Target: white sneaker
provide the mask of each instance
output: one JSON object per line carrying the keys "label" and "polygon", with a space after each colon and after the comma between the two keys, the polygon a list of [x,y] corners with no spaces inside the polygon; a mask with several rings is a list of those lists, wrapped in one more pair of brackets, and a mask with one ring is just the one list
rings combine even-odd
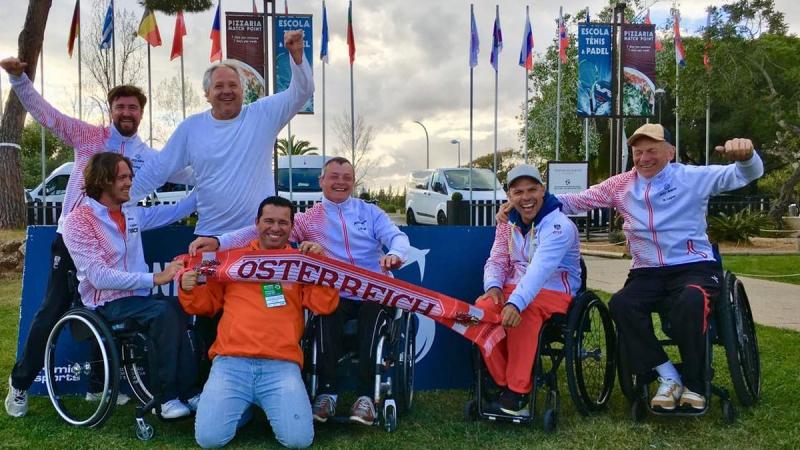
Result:
{"label": "white sneaker", "polygon": [[[102,397],[102,393],[97,393],[87,392],[85,398],[86,401],[95,402],[99,402]],[[117,397],[116,405],[121,406],[126,404],[130,401],[130,397],[125,394],[120,392]]]}
{"label": "white sneaker", "polygon": [[660,385],[655,396],[651,400],[651,408],[660,408],[666,410],[674,410],[683,392],[683,386],[671,379],[659,377],[658,379]]}
{"label": "white sneaker", "polygon": [[706,401],[704,396],[685,388],[682,393],[680,400],[680,405],[685,406],[687,405],[694,409],[699,410],[705,409],[706,405]]}
{"label": "white sneaker", "polygon": [[190,409],[182,402],[176,398],[166,402],[161,405],[161,417],[165,419],[174,419],[190,415],[191,413]]}
{"label": "white sneaker", "polygon": [[27,395],[27,391],[14,388],[12,385],[11,377],[9,377],[9,386],[8,393],[5,400],[5,408],[8,415],[14,417],[22,417],[26,415],[28,408]]}
{"label": "white sneaker", "polygon": [[200,394],[198,394],[193,397],[187,400],[185,403],[192,412],[196,412],[199,404],[200,398]]}

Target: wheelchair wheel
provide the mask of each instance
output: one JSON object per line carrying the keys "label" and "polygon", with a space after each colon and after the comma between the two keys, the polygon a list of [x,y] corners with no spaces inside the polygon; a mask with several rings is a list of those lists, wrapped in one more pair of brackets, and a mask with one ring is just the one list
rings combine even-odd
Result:
{"label": "wheelchair wheel", "polygon": [[121,364],[126,377],[133,393],[142,405],[149,403],[152,400],[154,395],[147,386],[146,380],[149,374],[148,368],[155,370],[156,365],[149,359],[154,357],[154,353],[149,338],[139,332],[126,339],[121,346]]}
{"label": "wheelchair wheel", "polygon": [[399,341],[399,349],[397,357],[398,365],[395,373],[396,377],[396,386],[395,388],[398,412],[403,413],[408,411],[412,408],[414,391],[414,382],[416,351],[415,341],[417,328],[417,320],[414,314],[404,314],[405,318],[402,324],[402,329]]}
{"label": "wheelchair wheel", "polygon": [[567,382],[570,393],[578,411],[585,415],[605,409],[609,401],[614,382],[616,358],[616,339],[612,321],[607,307],[593,292],[587,291],[576,297],[568,318],[565,340]]}
{"label": "wheelchair wheel", "polygon": [[724,330],[723,341],[733,385],[740,402],[745,406],[751,406],[759,400],[761,395],[761,373],[760,358],[755,327],[748,299],[742,282],[733,273],[725,272],[725,295],[720,300],[718,307],[718,315],[721,329]]}
{"label": "wheelchair wheel", "polygon": [[637,398],[637,394],[635,390],[636,382],[636,376],[631,369],[626,349],[621,336],[622,335],[617,334],[617,373],[619,386],[623,394],[630,402],[634,402]]}
{"label": "wheelchair wheel", "polygon": [[[45,351],[45,377],[49,396],[59,416],[72,425],[90,427],[99,427],[107,420],[116,404],[119,388],[119,357],[111,332],[104,322],[97,314],[82,308],[74,308],[60,318],[49,335]],[[91,401],[84,398],[87,392],[100,393],[99,400]]]}

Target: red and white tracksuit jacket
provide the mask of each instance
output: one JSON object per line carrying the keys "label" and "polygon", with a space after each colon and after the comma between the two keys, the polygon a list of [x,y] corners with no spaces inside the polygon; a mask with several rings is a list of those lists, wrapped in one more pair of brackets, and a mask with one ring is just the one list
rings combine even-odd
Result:
{"label": "red and white tracksuit jacket", "polygon": [[575,214],[597,208],[614,207],[624,218],[623,230],[627,238],[632,256],[632,268],[659,267],[706,261],[716,261],[707,234],[706,212],[710,196],[742,187],[763,175],[763,162],[755,151],[751,160],[726,165],[692,166],[676,163],[668,164],[661,172],[649,179],[640,176],[635,169],[612,177],[578,194],[566,194],[556,196],[562,202],[564,214]]}
{"label": "red and white tracksuit jacket", "polygon": [[[157,155],[158,151],[149,147],[135,134],[129,137],[123,136],[117,131],[114,125],[104,126],[92,125],[75,118],[64,115],[44,99],[35,89],[30,79],[24,73],[19,76],[9,76],[11,85],[23,106],[37,122],[49,130],[68,145],[74,148],[74,166],[68,182],[62,205],[62,213],[59,218],[57,231],[63,234],[63,223],[66,215],[82,201],[84,183],[83,172],[90,158],[95,154],[103,152],[114,152],[123,154],[131,160],[134,173],[138,175],[147,160]],[[169,176],[169,181],[180,184],[194,184],[194,177],[191,168],[182,169]]]}
{"label": "red and white tracksuit jacket", "polygon": [[539,224],[523,235],[518,226],[511,221],[497,224],[494,243],[484,269],[484,292],[493,287],[503,288],[508,285],[517,285],[508,299],[521,312],[530,304],[542,289],[546,289],[564,293],[571,297],[575,295],[580,287],[581,279],[579,236],[576,226],[565,214],[558,210],[554,210],[542,218]]}
{"label": "red and white tracksuit jacket", "polygon": [[92,309],[119,298],[131,296],[147,296],[154,285],[153,276],[145,262],[141,237],[141,232],[167,225],[191,214],[196,208],[196,197],[193,191],[187,198],[176,204],[149,207],[123,206],[122,211],[125,221],[124,233],[110,215],[108,208],[92,198],[85,198],[82,204],[75,208],[65,219],[63,236],[65,244],[74,261],[79,282],[79,291],[83,302],[88,308]]}

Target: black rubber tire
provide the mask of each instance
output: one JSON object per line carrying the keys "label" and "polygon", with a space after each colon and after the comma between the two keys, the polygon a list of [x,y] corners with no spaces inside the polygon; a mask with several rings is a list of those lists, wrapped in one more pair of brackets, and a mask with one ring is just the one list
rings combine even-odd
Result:
{"label": "black rubber tire", "polygon": [[748,299],[741,280],[731,273],[726,271],[725,278],[725,288],[717,306],[717,315],[733,386],[740,403],[745,406],[752,406],[761,398],[761,375],[760,356],[755,327]]}
{"label": "black rubber tire", "polygon": [[[91,428],[100,427],[110,416],[115,406],[119,392],[119,356],[110,330],[103,320],[94,312],[79,307],[71,309],[60,318],[51,331],[47,341],[45,352],[45,374],[49,398],[59,416],[72,425]],[[79,380],[83,375],[89,380],[95,368],[103,368],[103,396],[94,408],[94,402],[84,400],[83,396],[70,391],[68,375]],[[71,351],[57,357],[60,339],[73,339]],[[92,346],[96,346],[101,354],[102,361],[96,359]],[[62,373],[65,366],[68,373]]]}
{"label": "black rubber tire", "polygon": [[447,219],[446,215],[443,211],[439,211],[437,214],[437,225],[447,225]]}
{"label": "black rubber tire", "polygon": [[557,423],[558,419],[556,410],[551,408],[546,410],[543,415],[543,429],[545,433],[551,434],[555,432],[557,428]]}
{"label": "black rubber tire", "polygon": [[477,406],[477,399],[469,399],[465,404],[463,410],[463,415],[465,420],[471,422],[476,421],[478,417]]}
{"label": "black rubber tire", "polygon": [[586,291],[575,298],[568,317],[565,340],[567,383],[569,391],[577,410],[584,416],[603,410],[607,407],[614,384],[616,358],[616,337],[612,320],[607,307],[592,291]]}
{"label": "black rubber tire", "polygon": [[634,400],[631,404],[631,408],[630,408],[632,420],[637,423],[642,422],[646,419],[647,415],[647,409],[646,400],[640,397]]}
{"label": "black rubber tire", "polygon": [[400,414],[407,412],[413,407],[414,393],[414,387],[416,356],[416,346],[415,342],[417,327],[416,316],[412,313],[405,313],[404,328],[402,331],[402,348],[403,358],[398,369],[399,376],[396,391],[396,398],[398,410]]}
{"label": "black rubber tire", "polygon": [[419,224],[416,220],[413,210],[409,208],[406,213],[406,221],[407,225],[411,226],[415,226]]}
{"label": "black rubber tire", "polygon": [[737,416],[737,412],[735,407],[730,400],[723,400],[721,404],[722,406],[722,412],[723,418],[726,424],[733,424],[736,420]]}

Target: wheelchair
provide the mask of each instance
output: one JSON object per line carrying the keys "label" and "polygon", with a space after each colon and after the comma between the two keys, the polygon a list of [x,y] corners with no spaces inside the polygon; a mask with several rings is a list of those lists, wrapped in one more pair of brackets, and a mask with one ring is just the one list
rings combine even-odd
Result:
{"label": "wheelchair", "polygon": [[[415,314],[395,307],[393,316],[382,329],[374,347],[375,380],[372,398],[377,414],[373,425],[382,427],[388,432],[396,431],[398,424],[398,415],[409,412],[413,406],[416,351],[417,318]],[[319,343],[319,316],[309,314],[306,323],[306,328],[301,345],[305,356],[304,377],[311,402],[316,397],[319,387],[318,365]],[[344,337],[343,353],[338,363],[339,379],[357,371],[358,363],[357,319],[348,319],[344,325]],[[349,417],[336,415],[327,421],[334,423],[350,423]]]}
{"label": "wheelchair", "polygon": [[[720,292],[711,300],[711,315],[705,341],[704,395],[706,399],[706,406],[701,410],[696,410],[689,407],[677,407],[670,411],[650,407],[649,396],[650,385],[658,378],[654,370],[644,374],[633,374],[629,365],[624,343],[621,338],[618,366],[620,387],[624,395],[630,402],[630,413],[633,420],[638,422],[644,420],[649,412],[656,415],[699,416],[706,414],[710,410],[713,395],[719,397],[724,421],[729,424],[736,420],[737,411],[731,400],[728,390],[712,383],[715,372],[712,364],[714,344],[720,345],[725,352],[732,383],[737,397],[742,406],[753,406],[761,397],[761,368],[755,326],[746,292],[742,283],[733,273],[726,270]],[[674,341],[669,338],[670,330],[669,324],[665,317],[661,317],[662,330],[668,338],[660,340],[661,345],[674,345]]]}
{"label": "wheelchair", "polygon": [[608,308],[596,294],[586,289],[586,268],[582,259],[582,284],[578,294],[572,301],[566,314],[554,314],[543,325],[539,333],[539,343],[535,357],[532,375],[532,387],[529,398],[527,416],[496,414],[486,410],[490,401],[493,382],[477,347],[473,346],[473,361],[475,385],[470,398],[464,406],[464,415],[467,420],[485,419],[491,421],[506,421],[519,424],[534,424],[540,414],[544,430],[549,433],[554,432],[557,427],[560,402],[558,371],[561,362],[565,364],[567,386],[574,405],[581,415],[587,416],[605,409],[610,399],[616,371],[616,335]]}
{"label": "wheelchair", "polygon": [[[49,397],[59,416],[71,425],[92,428],[100,428],[113,412],[120,390],[120,375],[122,370],[134,395],[140,403],[135,410],[136,438],[145,441],[154,436],[154,428],[143,419],[146,414],[154,409],[160,415],[160,392],[147,386],[145,380],[146,374],[157,374],[157,366],[154,344],[142,328],[133,320],[109,323],[97,313],[84,307],[77,292],[76,286],[69,286],[73,296],[72,307],[57,321],[48,338],[45,351],[45,379]],[[84,398],[87,392],[99,393],[99,400],[90,401]]]}

